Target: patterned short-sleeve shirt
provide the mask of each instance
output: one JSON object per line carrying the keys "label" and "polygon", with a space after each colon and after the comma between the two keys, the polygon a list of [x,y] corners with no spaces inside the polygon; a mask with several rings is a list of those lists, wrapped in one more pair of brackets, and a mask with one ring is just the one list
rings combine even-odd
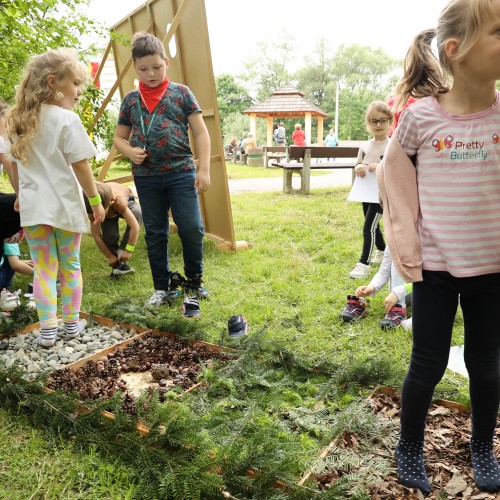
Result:
{"label": "patterned short-sleeve shirt", "polygon": [[191,113],[202,112],[191,90],[187,86],[177,83],[170,82],[166,92],[156,109],[151,115],[142,101],[138,90],[132,91],[125,96],[122,102],[117,124],[131,127],[130,146],[145,148],[148,155],[141,165],[132,163],[132,173],[136,176],[148,176],[195,169],[195,163],[189,141],[188,128],[188,118]]}

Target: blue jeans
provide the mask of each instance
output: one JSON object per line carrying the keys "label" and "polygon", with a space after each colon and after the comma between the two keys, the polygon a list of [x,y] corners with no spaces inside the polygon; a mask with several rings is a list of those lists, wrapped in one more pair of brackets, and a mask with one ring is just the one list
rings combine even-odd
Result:
{"label": "blue jeans", "polygon": [[8,289],[12,284],[13,278],[15,271],[10,267],[7,256],[4,256],[4,261],[0,267],[0,292],[3,288]]}
{"label": "blue jeans", "polygon": [[168,256],[169,222],[169,210],[171,210],[174,222],[177,226],[183,250],[184,271],[187,278],[193,278],[202,274],[203,268],[202,262],[205,231],[202,220],[197,190],[194,186],[196,174],[194,170],[150,176],[135,176],[134,180],[137,190],[142,211],[148,255],[155,290],[168,290],[169,281],[171,273]]}

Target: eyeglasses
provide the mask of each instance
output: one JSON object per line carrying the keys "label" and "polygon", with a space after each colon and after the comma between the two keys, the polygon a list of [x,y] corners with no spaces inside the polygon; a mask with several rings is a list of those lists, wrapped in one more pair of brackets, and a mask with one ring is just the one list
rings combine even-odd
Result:
{"label": "eyeglasses", "polygon": [[389,119],[387,118],[383,118],[381,119],[370,119],[369,122],[371,125],[376,126],[379,124],[383,126],[387,124],[389,121]]}

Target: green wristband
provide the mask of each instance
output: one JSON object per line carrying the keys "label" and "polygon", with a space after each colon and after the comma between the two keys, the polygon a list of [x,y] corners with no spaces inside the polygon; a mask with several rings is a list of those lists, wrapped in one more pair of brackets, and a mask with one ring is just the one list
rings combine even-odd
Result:
{"label": "green wristband", "polygon": [[100,204],[101,204],[102,201],[100,195],[98,194],[96,195],[88,198],[90,206],[96,206]]}
{"label": "green wristband", "polygon": [[133,245],[128,244],[125,246],[125,250],[129,252],[133,252],[135,250],[135,246]]}

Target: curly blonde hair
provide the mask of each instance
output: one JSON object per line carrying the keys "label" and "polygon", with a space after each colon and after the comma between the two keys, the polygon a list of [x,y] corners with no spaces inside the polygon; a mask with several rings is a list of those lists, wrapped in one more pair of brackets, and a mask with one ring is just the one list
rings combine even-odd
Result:
{"label": "curly blonde hair", "polygon": [[[38,131],[40,110],[43,104],[56,104],[64,97],[60,90],[67,82],[74,79],[82,84],[87,82],[89,78],[89,67],[79,60],[76,50],[65,48],[47,52],[34,57],[27,65],[24,76],[16,92],[16,101],[7,116],[7,136],[13,145],[11,151],[12,156],[24,164],[28,164],[28,158],[32,149],[32,143]],[[49,85],[49,76],[53,76],[55,80],[55,86]]]}

